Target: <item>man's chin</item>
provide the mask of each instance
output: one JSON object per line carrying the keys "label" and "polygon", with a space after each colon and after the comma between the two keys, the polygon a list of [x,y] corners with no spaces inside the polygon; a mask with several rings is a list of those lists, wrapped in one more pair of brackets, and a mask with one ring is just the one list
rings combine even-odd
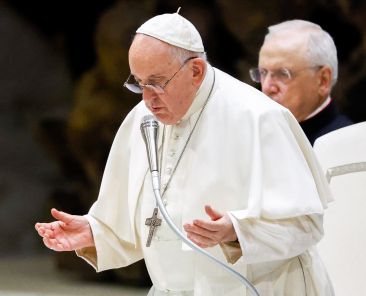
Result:
{"label": "man's chin", "polygon": [[284,104],[283,103],[282,100],[283,102],[282,98],[276,97],[272,97],[274,96],[270,97],[272,100],[280,104]]}
{"label": "man's chin", "polygon": [[164,124],[169,125],[175,124],[175,122],[172,122],[172,121],[171,117],[166,114],[167,113],[161,112],[156,112],[152,111],[153,115],[158,119],[158,121]]}
{"label": "man's chin", "polygon": [[154,116],[158,119],[160,120],[160,119],[164,117],[164,112],[162,112],[162,108],[149,108],[149,109]]}

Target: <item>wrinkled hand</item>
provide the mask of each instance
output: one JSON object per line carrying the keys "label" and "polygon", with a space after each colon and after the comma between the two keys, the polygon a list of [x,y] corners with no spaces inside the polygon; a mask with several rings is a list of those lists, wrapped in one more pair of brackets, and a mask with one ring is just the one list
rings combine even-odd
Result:
{"label": "wrinkled hand", "polygon": [[233,226],[231,220],[227,214],[223,214],[216,211],[210,205],[205,206],[205,211],[212,221],[194,220],[191,225],[188,223],[183,225],[184,229],[187,233],[187,237],[193,242],[199,246],[203,248],[212,247],[222,242],[226,242],[238,240]]}
{"label": "wrinkled hand", "polygon": [[39,234],[43,239],[44,244],[49,248],[56,251],[71,251],[86,247],[94,246],[93,235],[88,221],[84,216],[73,215],[53,209],[51,211],[52,216],[57,220],[49,223],[36,223],[35,228]]}

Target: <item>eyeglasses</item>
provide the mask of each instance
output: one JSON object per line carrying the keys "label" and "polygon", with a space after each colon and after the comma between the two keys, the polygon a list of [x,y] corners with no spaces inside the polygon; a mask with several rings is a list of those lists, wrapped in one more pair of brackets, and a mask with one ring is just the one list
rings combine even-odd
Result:
{"label": "eyeglasses", "polygon": [[147,83],[148,84],[143,84],[136,81],[135,77],[131,74],[128,77],[126,81],[123,85],[125,87],[129,90],[134,93],[139,94],[143,93],[143,89],[146,89],[151,90],[159,94],[162,94],[166,91],[164,90],[168,84],[185,65],[188,61],[196,58],[198,57],[190,57],[185,60],[177,71],[162,85]]}
{"label": "eyeglasses", "polygon": [[312,67],[308,67],[298,70],[295,72],[287,68],[282,68],[271,71],[264,68],[253,68],[249,70],[249,72],[251,79],[255,82],[260,83],[264,81],[268,74],[270,74],[272,78],[273,79],[278,82],[282,82],[282,83],[286,84],[296,76],[296,74],[307,69],[319,69],[323,66],[310,66]]}

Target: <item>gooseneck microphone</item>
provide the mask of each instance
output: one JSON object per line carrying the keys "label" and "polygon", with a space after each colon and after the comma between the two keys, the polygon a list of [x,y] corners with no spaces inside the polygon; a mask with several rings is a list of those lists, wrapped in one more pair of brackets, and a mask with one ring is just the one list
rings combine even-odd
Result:
{"label": "gooseneck microphone", "polygon": [[148,158],[149,165],[152,178],[153,187],[154,191],[156,190],[160,190],[160,182],[158,158],[158,152],[157,154],[158,149],[157,147],[159,126],[157,121],[154,116],[150,115],[145,115],[142,119],[140,127],[143,138],[146,146],[146,150]]}
{"label": "gooseneck microphone", "polygon": [[163,217],[173,232],[185,242],[189,246],[194,250],[208,257],[240,280],[254,296],[259,296],[259,294],[254,286],[241,274],[200,247],[187,238],[178,227],[174,224],[163,203],[160,191],[160,180],[157,147],[157,143],[159,126],[157,121],[153,115],[145,115],[142,119],[140,127],[141,131],[146,147],[150,170],[152,179],[153,189],[157,205]]}

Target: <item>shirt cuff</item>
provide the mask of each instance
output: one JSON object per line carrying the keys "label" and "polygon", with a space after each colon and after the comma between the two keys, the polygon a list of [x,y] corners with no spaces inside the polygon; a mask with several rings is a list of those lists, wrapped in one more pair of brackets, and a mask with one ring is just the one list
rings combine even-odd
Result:
{"label": "shirt cuff", "polygon": [[79,249],[75,251],[77,256],[83,259],[91,265],[96,271],[97,269],[97,255],[96,248],[94,247],[89,247],[85,248]]}
{"label": "shirt cuff", "polygon": [[241,249],[239,241],[230,241],[232,242],[228,242],[220,243],[220,246],[228,263],[234,264],[235,263],[242,257],[242,249]]}

